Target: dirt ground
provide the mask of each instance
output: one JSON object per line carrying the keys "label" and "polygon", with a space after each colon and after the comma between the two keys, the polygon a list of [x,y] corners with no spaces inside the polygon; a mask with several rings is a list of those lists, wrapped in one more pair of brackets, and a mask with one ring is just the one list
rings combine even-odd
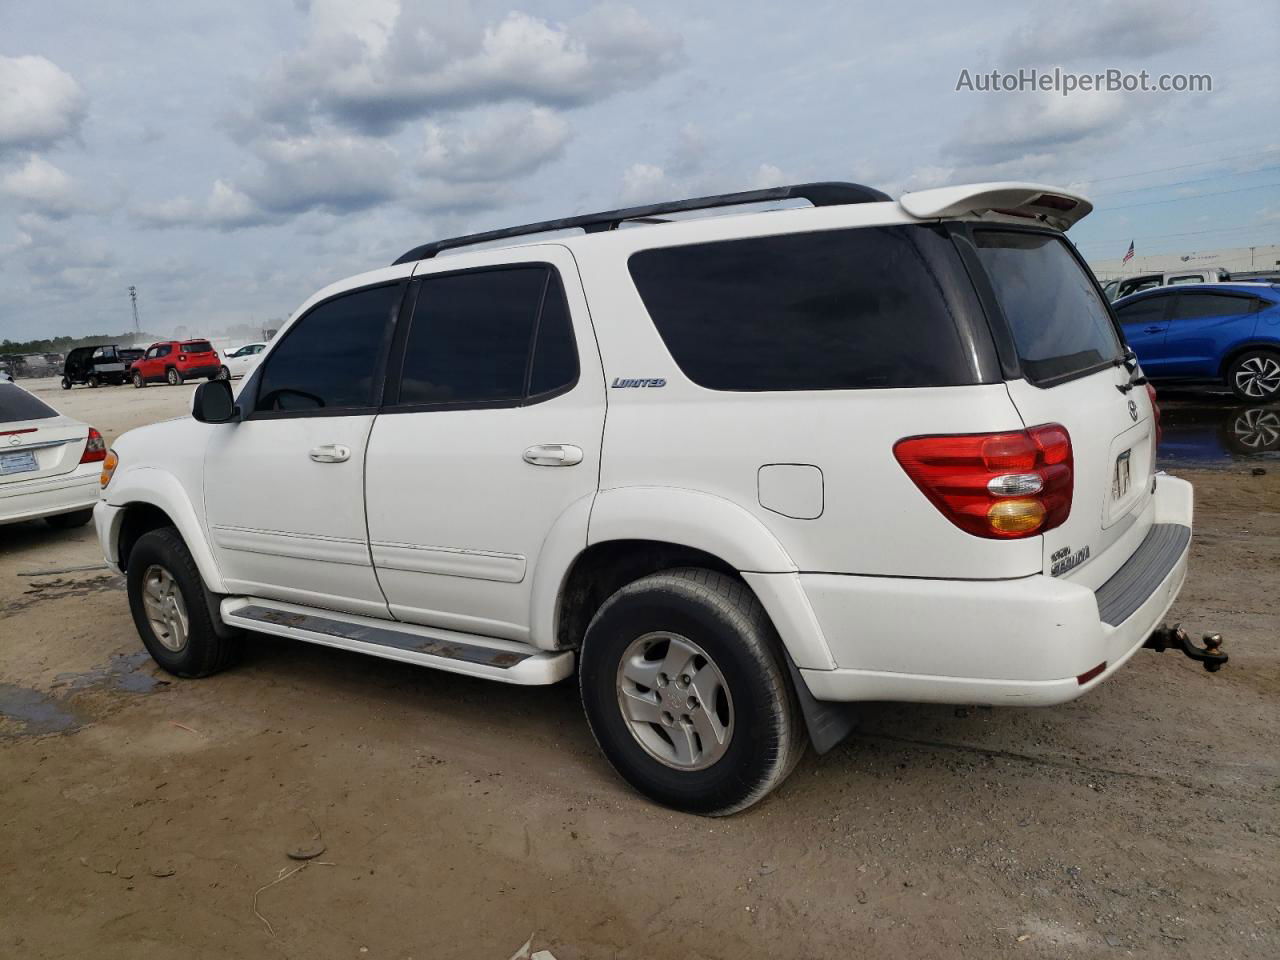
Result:
{"label": "dirt ground", "polygon": [[[0,528],[0,957],[506,958],[528,939],[560,960],[579,958],[909,957],[1094,957],[1274,958],[1280,955],[1280,605],[1280,464],[1232,462],[1215,469],[1176,469],[1197,484],[1197,527],[1191,575],[1171,618],[1224,633],[1232,662],[1217,675],[1178,655],[1143,652],[1106,685],[1076,703],[1045,710],[867,705],[860,732],[825,758],[807,757],[783,788],[747,814],[716,821],[669,813],[627,790],[596,751],[570,682],[547,688],[511,688],[261,636],[235,670],[200,682],[167,679],[141,654],[120,582],[101,567],[91,528],[59,533],[39,522]],[[191,387],[59,391],[46,380],[51,401],[114,436],[129,426],[185,412]],[[325,852],[307,863],[287,856],[322,844]]]}

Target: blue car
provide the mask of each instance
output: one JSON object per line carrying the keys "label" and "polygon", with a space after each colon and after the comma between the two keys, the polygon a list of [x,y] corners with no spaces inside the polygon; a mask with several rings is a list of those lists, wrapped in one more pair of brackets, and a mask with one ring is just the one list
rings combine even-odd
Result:
{"label": "blue car", "polygon": [[1122,325],[1126,339],[1140,361],[1144,373],[1153,381],[1224,384],[1245,403],[1261,403],[1280,399],[1280,285],[1261,283],[1227,283],[1164,286],[1123,297],[1112,305]]}

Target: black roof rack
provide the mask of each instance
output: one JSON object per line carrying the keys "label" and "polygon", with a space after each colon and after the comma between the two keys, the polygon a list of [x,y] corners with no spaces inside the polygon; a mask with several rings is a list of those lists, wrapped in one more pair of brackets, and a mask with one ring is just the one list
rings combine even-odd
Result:
{"label": "black roof rack", "polygon": [[394,261],[393,265],[431,258],[444,250],[481,243],[565,229],[580,228],[589,233],[612,230],[625,221],[653,222],[667,214],[747,204],[794,199],[808,200],[814,207],[885,201],[892,199],[879,190],[858,184],[839,182],[817,182],[674,201],[556,219],[436,241],[413,248]]}

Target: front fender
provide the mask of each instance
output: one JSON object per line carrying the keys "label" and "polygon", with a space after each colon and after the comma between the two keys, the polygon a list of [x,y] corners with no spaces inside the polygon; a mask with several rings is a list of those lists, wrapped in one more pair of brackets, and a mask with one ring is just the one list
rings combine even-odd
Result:
{"label": "front fender", "polygon": [[[207,589],[218,594],[227,593],[209,543],[207,533],[185,488],[178,478],[162,469],[150,467],[136,467],[114,476],[104,496],[104,501],[112,508],[123,508],[136,503],[149,504],[165,512],[181,535],[198,567]],[[111,545],[118,544],[119,525],[123,512],[112,511]],[[116,552],[112,548],[108,558]]]}

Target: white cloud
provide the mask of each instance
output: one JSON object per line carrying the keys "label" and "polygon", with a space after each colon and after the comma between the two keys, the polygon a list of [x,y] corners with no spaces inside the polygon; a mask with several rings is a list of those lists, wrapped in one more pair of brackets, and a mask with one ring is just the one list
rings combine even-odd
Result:
{"label": "white cloud", "polygon": [[595,102],[622,90],[644,86],[681,61],[680,38],[656,28],[630,7],[608,2],[569,24],[556,24],[515,9],[496,22],[476,23],[452,7],[412,0],[393,12],[393,5],[384,0],[367,11],[329,3],[312,5],[307,41],[301,49],[282,58],[260,83],[260,98],[251,108],[258,122],[298,129],[322,117],[366,133],[384,134],[428,113],[519,100],[550,106],[572,106]]}
{"label": "white cloud", "polygon": [[1195,43],[1213,28],[1215,19],[1203,5],[1187,0],[1105,0],[1096,4],[1082,3],[1058,6],[1051,20],[1046,20],[1041,11],[1035,8],[1031,18],[1009,37],[1005,52],[1010,61],[1006,68],[1075,62],[1096,57],[1116,57],[1130,64],[1134,58],[1151,56]]}
{"label": "white cloud", "polygon": [[658,202],[675,198],[672,192],[672,185],[663,167],[645,163],[634,163],[625,169],[622,176],[621,198],[623,205],[630,206]]}
{"label": "white cloud", "polygon": [[0,153],[10,149],[39,149],[76,134],[87,110],[87,97],[74,78],[46,58],[38,56],[0,57]]}
{"label": "white cloud", "polygon": [[253,148],[262,166],[261,172],[247,181],[244,191],[266,210],[289,214],[318,209],[339,213],[369,208],[390,199],[394,195],[398,164],[395,149],[383,140],[336,134],[332,135],[310,135],[261,141]]}
{"label": "white cloud", "polygon": [[425,143],[418,169],[426,175],[449,181],[469,182],[497,180],[526,175],[561,155],[570,135],[569,123],[562,117],[546,107],[498,108],[483,112],[469,122],[457,119],[449,123],[427,123],[425,133]]}
{"label": "white cloud", "polygon": [[184,197],[154,204],[145,204],[137,211],[143,221],[154,226],[204,226],[227,230],[259,225],[270,222],[272,218],[249,197],[232,184],[220,179],[215,181],[208,198],[200,203]]}
{"label": "white cloud", "polygon": [[16,199],[22,208],[59,220],[75,212],[79,205],[74,181],[62,170],[42,157],[32,153],[25,164],[11,170],[0,177],[0,192]]}

